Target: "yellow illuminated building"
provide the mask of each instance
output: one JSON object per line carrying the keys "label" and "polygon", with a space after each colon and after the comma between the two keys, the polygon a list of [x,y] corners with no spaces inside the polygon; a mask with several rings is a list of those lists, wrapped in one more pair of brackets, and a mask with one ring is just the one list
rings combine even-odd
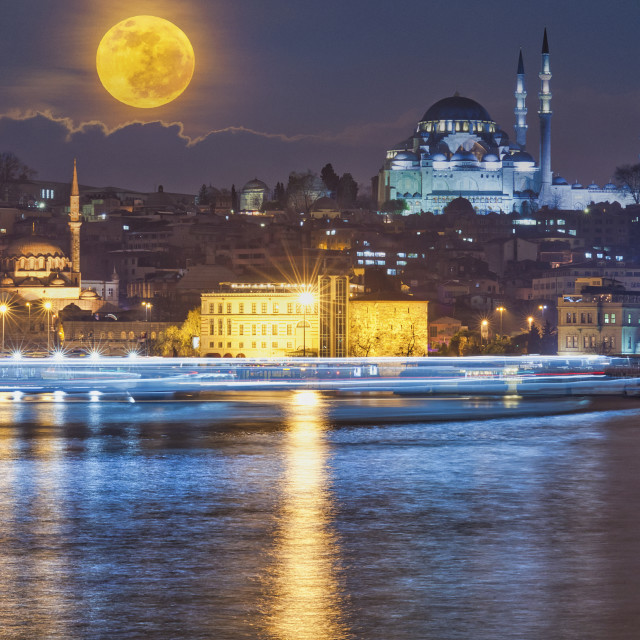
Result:
{"label": "yellow illuminated building", "polygon": [[[219,290],[201,295],[201,355],[213,357],[244,357],[248,358],[302,356],[318,356],[318,301],[312,290],[298,285],[266,283],[226,283],[220,285]],[[312,294],[312,299],[304,298],[304,292]]]}

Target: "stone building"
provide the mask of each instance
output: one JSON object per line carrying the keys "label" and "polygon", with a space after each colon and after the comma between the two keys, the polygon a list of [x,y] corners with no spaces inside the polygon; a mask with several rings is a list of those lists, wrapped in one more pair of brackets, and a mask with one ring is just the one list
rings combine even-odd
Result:
{"label": "stone building", "polygon": [[407,357],[428,355],[429,340],[427,314],[429,302],[398,294],[390,299],[381,299],[370,296],[349,300],[349,355],[363,357],[403,356]]}
{"label": "stone building", "polygon": [[595,354],[633,354],[640,353],[640,291],[631,292],[611,287],[586,287],[581,294],[567,295],[558,298],[558,355]]}

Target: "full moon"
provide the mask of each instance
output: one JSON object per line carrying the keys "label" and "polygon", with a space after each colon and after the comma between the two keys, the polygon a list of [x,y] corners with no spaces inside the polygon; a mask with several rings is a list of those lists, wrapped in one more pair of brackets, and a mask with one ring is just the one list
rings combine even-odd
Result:
{"label": "full moon", "polygon": [[191,44],[185,33],[172,23],[162,18],[143,15],[129,18],[118,23],[105,34],[98,47],[96,61],[98,76],[105,89],[117,100],[131,106],[141,108],[153,108],[169,103],[182,94],[189,84],[193,75],[195,63],[195,55]]}

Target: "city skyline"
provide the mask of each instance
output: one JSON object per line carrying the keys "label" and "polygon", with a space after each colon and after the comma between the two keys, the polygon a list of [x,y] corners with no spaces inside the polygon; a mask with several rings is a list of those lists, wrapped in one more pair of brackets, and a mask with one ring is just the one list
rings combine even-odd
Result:
{"label": "city skyline", "polygon": [[[602,15],[599,2],[582,2],[579,16],[573,9],[546,1],[514,9],[504,0],[492,0],[481,5],[465,0],[443,7],[407,2],[401,15],[390,5],[325,2],[322,12],[305,0],[292,8],[282,1],[265,6],[253,1],[236,7],[225,0],[214,7],[202,0],[190,0],[177,6],[166,2],[114,2],[108,7],[87,7],[74,0],[54,9],[42,0],[32,0],[16,7],[6,16],[9,36],[1,45],[5,64],[0,101],[0,133],[5,151],[13,151],[43,179],[66,181],[71,158],[81,158],[83,183],[98,186],[112,185],[151,191],[162,183],[166,190],[196,192],[201,183],[236,187],[257,176],[273,187],[276,181],[286,181],[289,171],[319,170],[330,161],[338,173],[349,172],[365,187],[383,163],[385,150],[410,134],[422,113],[434,102],[457,91],[480,102],[513,138],[515,74],[519,47],[523,49],[528,97],[529,151],[538,158],[537,96],[540,46],[543,27],[548,27],[553,73],[552,169],[570,181],[605,183],[617,165],[636,162],[640,145],[638,126],[639,78],[634,64],[640,48],[633,35],[639,8],[629,1],[618,2],[617,11]],[[158,15],[175,23],[189,36],[196,54],[196,70],[191,85],[179,99],[158,109],[138,109],[115,102],[100,85],[95,68],[95,50],[103,34],[122,18],[141,14]],[[424,14],[424,26],[415,18]]]}

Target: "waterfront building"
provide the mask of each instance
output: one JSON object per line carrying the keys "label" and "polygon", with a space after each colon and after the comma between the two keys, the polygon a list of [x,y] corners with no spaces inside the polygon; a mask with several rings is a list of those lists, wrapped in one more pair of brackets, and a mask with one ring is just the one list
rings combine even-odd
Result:
{"label": "waterfront building", "polygon": [[609,287],[586,287],[581,294],[560,296],[557,303],[558,317],[558,355],[593,354],[633,354],[640,353],[640,291],[624,291]]}
{"label": "waterfront building", "polygon": [[620,265],[605,267],[589,264],[582,264],[550,269],[542,275],[532,279],[532,291],[534,300],[555,300],[562,296],[580,294],[585,286],[602,286],[608,282],[615,282],[627,291],[640,291],[640,267]]}
{"label": "waterfront building", "polygon": [[[65,252],[61,247],[51,240],[34,234],[12,239],[2,253],[0,260],[2,274],[0,278],[0,296],[3,301],[9,301],[13,306],[26,304],[38,306],[49,301],[52,315],[71,305],[87,311],[97,312],[107,304],[103,297],[93,288],[83,283],[80,266],[80,231],[82,221],[76,164],[74,160],[73,176],[70,194],[69,221],[69,252]],[[110,281],[101,280],[101,291],[107,291],[107,295],[112,301],[119,285],[116,273]]]}
{"label": "waterfront building", "polygon": [[407,295],[397,294],[384,299],[377,295],[372,294],[351,300],[349,304],[349,355],[356,356],[383,357],[391,356],[418,357],[427,356],[429,344],[428,323],[428,302],[424,300],[417,300]]}
{"label": "waterfront building", "polygon": [[441,214],[448,203],[459,197],[467,199],[477,213],[528,213],[544,205],[561,209],[584,209],[592,202],[617,202],[623,205],[633,204],[633,200],[628,191],[621,190],[611,183],[601,187],[593,183],[586,187],[577,182],[571,185],[562,177],[552,175],[551,132],[552,108],[550,51],[546,29],[542,44],[538,117],[540,122],[540,152],[538,163],[527,149],[527,113],[524,62],[520,51],[516,75],[515,142],[510,138],[483,106],[474,100],[457,94],[437,101],[425,112],[412,135],[388,150],[378,178],[378,203],[399,199],[406,201],[408,214],[426,211]]}
{"label": "waterfront building", "polygon": [[319,349],[319,305],[317,299],[305,302],[301,295],[306,289],[300,286],[287,283],[248,283],[231,282],[221,283],[215,291],[201,294],[201,329],[200,350],[202,356],[215,357],[259,358],[263,357],[278,358],[300,355],[317,356]]}

